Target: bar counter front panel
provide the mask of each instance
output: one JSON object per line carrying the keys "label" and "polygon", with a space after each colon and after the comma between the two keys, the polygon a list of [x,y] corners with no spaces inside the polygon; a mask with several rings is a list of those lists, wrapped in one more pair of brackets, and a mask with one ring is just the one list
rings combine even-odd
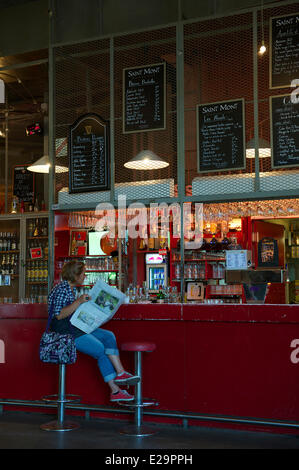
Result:
{"label": "bar counter front panel", "polygon": [[[154,341],[157,347],[155,351],[143,354],[143,396],[159,400],[159,409],[208,414],[292,421],[299,421],[299,305],[250,305],[138,304],[130,304],[121,306],[113,320],[103,326],[116,334],[118,343],[137,340]],[[39,342],[46,325],[47,306],[42,304],[1,304],[0,309],[0,399],[41,400],[43,396],[56,393],[58,384],[58,366],[41,363],[39,359]],[[77,362],[67,368],[67,392],[81,395],[81,402],[86,404],[109,405],[109,388],[102,380],[95,360],[78,352]],[[133,370],[134,363],[133,353],[121,352],[122,361],[128,370]]]}

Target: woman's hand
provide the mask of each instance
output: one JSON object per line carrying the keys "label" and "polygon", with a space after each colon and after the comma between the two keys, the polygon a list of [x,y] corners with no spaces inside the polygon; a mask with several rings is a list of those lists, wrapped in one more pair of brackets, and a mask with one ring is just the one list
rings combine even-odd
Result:
{"label": "woman's hand", "polygon": [[87,301],[91,300],[91,297],[88,295],[84,294],[79,297],[71,304],[61,309],[60,314],[55,317],[59,320],[66,318],[72,315],[77,308],[83,303],[87,302]]}
{"label": "woman's hand", "polygon": [[79,296],[77,300],[79,301],[79,304],[81,304],[86,302],[92,299],[91,298],[89,295],[85,294],[81,295],[80,298]]}

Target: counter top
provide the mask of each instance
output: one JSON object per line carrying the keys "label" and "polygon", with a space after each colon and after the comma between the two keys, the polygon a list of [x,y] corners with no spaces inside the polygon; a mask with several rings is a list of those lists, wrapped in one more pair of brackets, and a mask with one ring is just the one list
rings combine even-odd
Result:
{"label": "counter top", "polygon": [[[295,323],[299,323],[299,305],[277,305],[273,304],[269,305],[257,304],[192,304],[126,304],[121,306],[112,321],[131,320],[191,321],[208,322],[246,322]],[[0,319],[47,319],[47,304],[0,304]]]}

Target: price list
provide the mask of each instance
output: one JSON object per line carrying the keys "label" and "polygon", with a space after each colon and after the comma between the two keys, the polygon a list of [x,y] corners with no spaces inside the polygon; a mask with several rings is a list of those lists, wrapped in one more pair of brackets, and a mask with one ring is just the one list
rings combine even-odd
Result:
{"label": "price list", "polygon": [[270,25],[270,88],[290,87],[292,80],[299,78],[299,13],[295,14],[271,18]]}
{"label": "price list", "polygon": [[245,146],[244,123],[244,99],[239,100],[207,104],[197,106],[198,148],[198,171],[202,172],[225,171],[245,168]]}
{"label": "price list", "polygon": [[109,169],[107,124],[99,117],[95,115],[85,115],[78,120],[71,128],[70,133],[70,193],[79,192],[94,191],[108,189],[109,183]]}
{"label": "price list", "polygon": [[18,201],[28,202],[32,202],[34,199],[34,174],[27,169],[27,166],[18,166],[14,168],[13,179],[13,194],[20,199]]}
{"label": "price list", "polygon": [[165,63],[157,64],[139,67],[132,69],[124,69],[123,74],[123,133],[136,132],[165,129],[165,83],[166,78]]}
{"label": "price list", "polygon": [[299,166],[299,104],[293,103],[290,95],[281,95],[274,97],[270,97],[271,119],[272,160],[272,167],[275,168]]}

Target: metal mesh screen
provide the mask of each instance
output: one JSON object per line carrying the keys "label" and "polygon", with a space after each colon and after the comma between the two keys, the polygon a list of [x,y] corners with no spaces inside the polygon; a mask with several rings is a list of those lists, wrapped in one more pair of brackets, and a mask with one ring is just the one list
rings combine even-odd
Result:
{"label": "metal mesh screen", "polygon": [[249,166],[244,170],[230,171],[226,172],[198,173],[197,154],[197,136],[196,105],[201,104],[222,102],[244,98],[245,104],[246,129],[253,126],[253,93],[252,40],[253,36],[252,25],[252,13],[245,14],[194,23],[185,25],[184,37],[185,43],[185,112],[186,154],[186,185],[192,185],[192,193],[203,197],[210,196],[220,193],[235,193],[253,190],[254,178],[254,168]]}
{"label": "metal mesh screen", "polygon": [[[198,196],[203,200],[212,198],[220,195],[245,194],[255,190],[254,180],[256,171],[254,158],[246,158],[246,169],[230,172],[198,173],[197,156],[197,140],[196,105],[202,103],[211,103],[240,98],[245,98],[245,112],[246,144],[254,137],[254,86],[258,89],[258,119],[259,137],[267,141],[271,148],[269,96],[291,93],[292,88],[279,88],[274,90],[269,88],[269,26],[271,17],[295,13],[298,9],[298,4],[267,9],[257,12],[258,47],[264,39],[268,51],[262,56],[258,56],[257,63],[257,84],[254,80],[253,13],[249,13],[194,23],[185,25],[184,37],[185,43],[185,137],[186,159],[186,193]],[[271,156],[259,159],[260,185],[261,196],[264,191],[283,191],[287,188],[294,189],[299,184],[296,180],[296,169],[272,169]],[[284,172],[283,177],[279,177],[278,173]],[[273,176],[269,175],[271,171]]]}
{"label": "metal mesh screen", "polygon": [[[284,95],[292,92],[293,88],[280,88],[270,89],[269,80],[269,68],[270,52],[268,47],[267,52],[261,57],[259,57],[258,66],[258,101],[259,109],[259,137],[264,139],[271,144],[270,117],[270,109],[269,100],[270,96]],[[276,178],[271,178],[271,184],[266,188],[274,191],[283,190],[287,187],[291,187],[294,189],[294,177],[296,172],[295,168],[284,169],[284,168],[272,170],[271,163],[271,158],[262,158],[260,161],[260,171],[263,173],[275,171]],[[266,9],[263,13],[259,12],[258,18],[259,22],[258,35],[258,41],[261,45],[264,35],[264,39],[267,46],[269,45],[269,40],[270,18],[298,12],[298,2],[297,4],[275,8]],[[299,180],[295,184],[297,188]],[[263,19],[263,29],[262,26],[262,17]],[[291,176],[290,172],[294,174]]]}
{"label": "metal mesh screen", "polygon": [[[184,196],[192,195],[202,201],[243,198],[259,189],[261,197],[263,192],[295,190],[298,186],[296,169],[272,170],[271,158],[260,158],[259,170],[260,178],[256,178],[255,158],[245,158],[245,169],[203,173],[198,171],[196,108],[201,104],[243,99],[245,115],[245,144],[254,137],[254,107],[258,104],[258,118],[259,136],[270,142],[270,121],[269,96],[291,93],[291,89],[286,88],[271,90],[269,86],[269,48],[264,56],[257,59],[257,82],[255,82],[254,63],[257,52],[254,48],[254,12],[247,12],[220,18],[206,19],[184,24],[184,73],[179,70],[177,64],[176,26],[113,37],[113,63],[110,55],[111,39],[101,39],[68,46],[55,47],[55,148],[56,162],[68,166],[67,136],[69,127],[78,117],[87,112],[97,113],[106,121],[114,119],[113,134],[113,170],[112,178],[115,185],[115,200],[119,194],[125,194],[128,200],[146,200],[177,196],[177,176],[184,168],[178,168],[177,151],[177,118],[179,112],[184,112],[185,125],[185,178],[186,188]],[[152,65],[158,63],[166,63],[166,129],[127,133],[123,133],[123,69]],[[123,166],[141,151],[149,149],[170,164],[162,170],[129,170]],[[68,200],[68,173],[55,173],[55,202],[75,206],[87,204],[92,198],[89,194],[80,193]],[[269,21],[271,17],[294,13],[299,7],[293,4],[263,10],[263,28],[261,22],[261,12],[257,10],[257,44],[261,45],[262,31],[266,42],[269,47]],[[177,108],[177,83],[184,77],[184,111]],[[107,191],[94,195],[98,202],[111,200],[111,193]],[[110,86],[113,82],[113,102],[111,102]],[[256,90],[259,102],[253,101]],[[112,65],[113,77],[109,77]],[[113,107],[113,115],[111,116],[111,103]]]}
{"label": "metal mesh screen", "polygon": [[[105,120],[109,120],[110,116],[110,68],[109,70],[110,59],[109,40],[100,40],[85,43],[59,47],[55,49],[55,147],[54,152],[56,165],[65,166],[69,165],[67,142],[69,127],[82,115],[88,113],[95,113]],[[68,172],[59,173],[57,172],[55,176],[56,196],[56,204],[59,200],[59,193],[67,194],[69,185],[68,178]],[[84,196],[79,194],[73,204],[79,204],[84,201]]]}
{"label": "metal mesh screen", "polygon": [[[152,197],[174,196],[174,188],[177,172],[177,161],[176,98],[176,28],[167,28],[153,31],[123,36],[115,39],[115,74],[114,78],[115,88],[115,183],[122,183],[137,184],[139,199],[150,198],[147,188],[150,181],[158,180],[158,185],[154,185]],[[122,83],[123,69],[161,63],[166,62],[166,129],[128,134],[122,134],[122,113],[123,107],[122,90]],[[124,164],[141,151],[146,149],[150,150],[170,164],[167,168],[159,170],[132,170],[124,168]]]}

